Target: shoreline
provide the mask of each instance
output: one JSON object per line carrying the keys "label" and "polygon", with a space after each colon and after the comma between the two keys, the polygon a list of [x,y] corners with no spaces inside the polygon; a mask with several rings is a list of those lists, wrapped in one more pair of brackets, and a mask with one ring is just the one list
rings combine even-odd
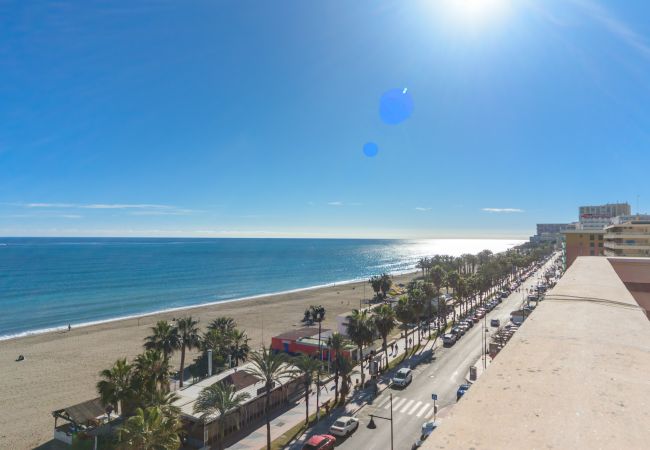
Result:
{"label": "shoreline", "polygon": [[[73,328],[77,329],[129,320],[145,318],[151,316],[220,305],[229,303],[260,299],[273,296],[291,294],[344,285],[363,282],[367,282],[368,277],[359,278],[339,281],[323,284],[287,290],[221,300],[175,307],[123,316],[78,323],[70,322]],[[18,333],[7,335],[0,335],[0,343],[33,336],[39,336],[56,333],[67,332],[69,327],[65,325],[40,329],[23,331]],[[406,275],[411,275],[416,274],[420,271],[416,269],[409,269],[388,274],[392,277],[400,277]]]}
{"label": "shoreline", "polygon": [[[112,365],[116,359],[125,357],[130,361],[143,350],[143,341],[157,320],[169,320],[180,315],[177,310],[173,312],[149,314],[138,318],[124,319],[62,331],[37,334],[0,341],[0,372],[8,374],[0,385],[0,437],[0,448],[27,449],[47,449],[52,438],[53,420],[50,412],[97,397],[96,386],[100,371]],[[323,329],[337,330],[336,316],[359,307],[361,301],[372,297],[374,293],[365,278],[361,281],[346,283],[336,283],[326,287],[302,289],[288,293],[265,295],[242,300],[216,302],[210,305],[201,305],[181,308],[198,321],[201,332],[205,331],[206,325],[219,316],[233,317],[238,327],[248,335],[251,349],[258,349],[262,345],[268,346],[273,335],[306,326],[302,321],[304,310],[311,305],[322,304],[327,310]],[[394,284],[408,283],[418,272],[393,276]],[[177,352],[171,356],[172,367],[178,368],[181,355]],[[200,354],[194,350],[186,353],[186,365]],[[17,355],[24,355],[24,361],[16,362]]]}

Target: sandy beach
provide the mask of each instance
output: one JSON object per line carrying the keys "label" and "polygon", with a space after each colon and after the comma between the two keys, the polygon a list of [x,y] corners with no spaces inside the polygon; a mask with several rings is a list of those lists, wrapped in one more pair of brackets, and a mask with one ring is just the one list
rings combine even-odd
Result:
{"label": "sandy beach", "polygon": [[[0,342],[0,372],[3,376],[0,392],[0,448],[14,449],[49,448],[48,442],[52,440],[53,424],[52,411],[96,397],[95,383],[99,380],[98,372],[110,366],[118,357],[132,358],[142,351],[142,343],[150,328],[158,320],[166,320],[190,314],[205,326],[215,317],[224,315],[233,317],[240,328],[246,331],[251,340],[251,347],[257,348],[263,343],[268,346],[273,335],[300,326],[304,311],[310,304],[322,304],[328,310],[323,328],[334,328],[336,315],[358,307],[361,299],[369,298],[373,295],[368,282],[356,282],[219,304],[189,308],[185,310],[146,316],[73,329],[69,332],[55,332],[18,338]],[[405,283],[415,275],[411,274],[394,277],[394,283]],[[173,367],[178,368],[179,354],[172,359]],[[23,362],[14,362],[19,354],[26,356]]]}

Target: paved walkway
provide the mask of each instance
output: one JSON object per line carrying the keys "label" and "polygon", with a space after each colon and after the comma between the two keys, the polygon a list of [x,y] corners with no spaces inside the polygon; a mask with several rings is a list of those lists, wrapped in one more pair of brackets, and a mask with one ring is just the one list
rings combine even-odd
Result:
{"label": "paved walkway", "polygon": [[[295,426],[305,421],[305,403],[303,398],[292,408],[277,417],[271,421],[271,441],[275,440]],[[260,427],[238,442],[227,449],[235,450],[258,450],[266,447],[266,426],[264,422]],[[414,355],[397,365],[397,368],[409,366],[413,369],[424,360],[432,357],[439,342],[438,338],[427,340],[424,332],[421,342],[422,347]],[[355,391],[351,394],[344,410],[337,409],[331,414],[344,415],[353,415],[370,401],[374,396],[370,388]],[[388,359],[389,363],[404,356],[404,336],[400,337],[393,337],[393,341],[398,345],[398,351],[392,353],[389,346]],[[334,395],[334,382],[332,381],[321,387],[320,404],[333,399]],[[388,388],[393,370],[379,376],[378,385],[380,391]],[[316,411],[316,397],[315,392],[310,395],[309,407],[310,415]],[[417,345],[417,331],[412,330],[408,332],[413,335],[413,344]],[[370,378],[368,363],[363,365],[366,376],[366,380]],[[361,378],[360,374],[355,374],[352,379],[353,385]],[[460,306],[456,306],[456,318],[461,319]],[[477,364],[482,372],[482,364],[478,360]],[[435,328],[432,323],[431,331],[435,333]],[[448,318],[452,317],[454,313],[449,313]],[[413,347],[409,346],[409,354]],[[382,348],[380,343],[378,348]]]}
{"label": "paved walkway", "polygon": [[[275,440],[295,426],[305,421],[305,405],[304,398],[299,401],[297,405],[271,421],[271,441]],[[250,434],[228,448],[232,450],[258,450],[266,447],[266,425],[265,423]],[[338,415],[352,415],[366,404],[373,396],[371,388],[356,390],[348,397],[348,402],[345,406],[345,410],[339,408],[332,412]],[[432,355],[436,339],[427,340],[422,338],[422,346],[417,353],[397,366],[400,367],[409,365],[414,366]],[[321,404],[329,400],[333,400],[334,394],[334,382],[330,381],[321,388],[320,400]],[[400,352],[389,352],[389,363],[404,356],[403,338],[400,338]],[[378,386],[380,390],[386,389],[390,382],[390,375],[384,374],[379,377]],[[315,392],[310,395],[309,408],[310,415],[316,411],[316,396]],[[367,381],[370,377],[367,364],[364,364],[364,371]],[[356,374],[353,378],[353,386],[360,378],[360,374]],[[417,344],[417,333],[414,340]]]}

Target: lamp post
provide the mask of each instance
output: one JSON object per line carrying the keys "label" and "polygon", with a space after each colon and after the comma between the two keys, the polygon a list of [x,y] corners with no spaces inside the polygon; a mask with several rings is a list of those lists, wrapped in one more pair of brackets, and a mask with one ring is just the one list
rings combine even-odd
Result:
{"label": "lamp post", "polygon": [[370,414],[370,421],[366,427],[370,429],[375,429],[376,425],[374,422],[374,418],[386,420],[390,421],[391,427],[391,444],[390,448],[393,450],[393,441],[394,443],[393,434],[393,414],[392,397],[392,393],[390,393],[390,416],[389,418],[377,415]]}

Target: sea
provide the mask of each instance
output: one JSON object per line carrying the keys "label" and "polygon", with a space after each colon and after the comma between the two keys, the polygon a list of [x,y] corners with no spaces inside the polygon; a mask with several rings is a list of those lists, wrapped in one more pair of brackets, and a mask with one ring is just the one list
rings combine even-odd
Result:
{"label": "sea", "polygon": [[418,259],[439,254],[457,255],[489,249],[497,254],[524,241],[514,239],[447,239],[397,240],[335,239],[268,239],[84,238],[0,238],[0,340],[60,329],[71,325],[76,327],[190,306],[242,299],[268,294],[303,290],[345,282],[362,280],[381,273],[399,274],[415,271]]}

